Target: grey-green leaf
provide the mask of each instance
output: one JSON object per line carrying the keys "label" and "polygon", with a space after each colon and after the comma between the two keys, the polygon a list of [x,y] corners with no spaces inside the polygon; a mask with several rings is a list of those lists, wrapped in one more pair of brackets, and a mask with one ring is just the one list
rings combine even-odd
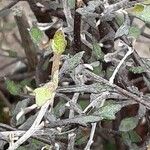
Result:
{"label": "grey-green leaf", "polygon": [[104,60],[104,55],[105,55],[102,51],[100,45],[98,43],[94,43],[93,46],[93,53],[92,51],[93,54],[96,58],[96,60]]}
{"label": "grey-green leaf", "polygon": [[70,8],[71,9],[75,8],[75,0],[68,0],[68,4]]}
{"label": "grey-green leaf", "polygon": [[60,70],[60,74],[62,75],[64,73],[69,73],[71,71],[80,64],[81,58],[83,57],[84,51],[82,51],[78,53],[73,56],[65,61],[61,69]]}
{"label": "grey-green leaf", "polygon": [[134,26],[132,26],[129,28],[129,32],[128,35],[132,37],[137,38],[140,36],[141,32],[141,31],[138,27]]}
{"label": "grey-green leaf", "polygon": [[143,68],[140,66],[134,67],[134,66],[130,68],[129,71],[133,72],[135,74],[139,74],[145,72],[144,68]]}
{"label": "grey-green leaf", "polygon": [[150,5],[146,5],[144,8],[144,10],[140,13],[133,14],[135,15],[135,16],[148,23],[150,23]]}
{"label": "grey-green leaf", "polygon": [[109,104],[105,105],[98,110],[99,111],[94,112],[94,115],[99,115],[99,116],[103,118],[101,119],[106,119],[111,120],[115,119],[115,114],[119,111],[121,110],[122,106],[119,104],[107,103]]}
{"label": "grey-green leaf", "polygon": [[138,125],[139,119],[136,117],[129,117],[131,118],[126,118],[122,120],[120,125],[119,128],[120,131],[125,131],[123,132],[132,130]]}

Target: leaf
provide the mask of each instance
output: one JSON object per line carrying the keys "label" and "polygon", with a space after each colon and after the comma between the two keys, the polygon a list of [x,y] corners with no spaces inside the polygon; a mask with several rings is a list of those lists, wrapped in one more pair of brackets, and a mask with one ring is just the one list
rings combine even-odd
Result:
{"label": "leaf", "polygon": [[71,9],[75,8],[75,0],[68,0],[68,5],[70,8]]}
{"label": "leaf", "polygon": [[125,16],[124,15],[125,20],[123,24],[120,26],[115,35],[115,38],[122,37],[120,36],[127,35],[128,34],[130,25],[130,20],[128,14],[124,14]]}
{"label": "leaf", "polygon": [[28,150],[26,149],[31,150],[31,149],[35,150],[39,150],[43,149],[44,146],[45,148],[44,147],[45,150],[49,149],[49,146],[47,145],[45,146],[45,143],[42,142],[38,140],[32,139],[28,141],[30,142],[29,143],[25,145],[21,146],[18,148],[16,149],[19,150]]}
{"label": "leaf", "polygon": [[132,67],[128,70],[134,73],[135,74],[139,74],[145,72],[144,68],[143,68],[140,66],[136,67]]}
{"label": "leaf", "polygon": [[29,32],[31,36],[31,37],[36,44],[38,44],[42,42],[42,37],[43,39],[44,34],[38,27],[34,26],[30,29],[30,31]]}
{"label": "leaf", "polygon": [[140,4],[136,4],[133,8],[133,12],[138,13],[142,12],[144,9],[144,5],[143,5],[139,3]]}
{"label": "leaf", "polygon": [[116,17],[115,18],[118,25],[121,26],[124,22],[124,14],[121,12],[117,13],[116,12]]}
{"label": "leaf", "polygon": [[7,52],[9,57],[16,58],[17,56],[17,52],[16,52],[12,50],[5,50],[5,52]]}
{"label": "leaf", "polygon": [[21,124],[25,121],[25,115],[22,115],[17,121],[16,118],[17,114],[22,110],[20,109],[23,109],[27,107],[30,102],[30,100],[29,99],[25,99],[21,101],[20,101],[16,104],[15,108],[12,113],[13,117],[13,119],[16,121],[14,122],[16,126],[20,125]]}
{"label": "leaf", "polygon": [[129,136],[132,143],[137,143],[141,141],[142,139],[141,138],[135,131],[131,130],[130,132],[129,130]]}
{"label": "leaf", "polygon": [[129,25],[124,24],[120,26],[115,35],[115,38],[122,37],[120,36],[127,35],[129,31]]}
{"label": "leaf", "polygon": [[67,41],[66,41],[64,33],[62,29],[60,29],[56,31],[52,40],[52,48],[54,53],[58,54],[62,54],[65,50],[67,45]]}
{"label": "leaf", "polygon": [[131,140],[130,139],[129,132],[122,132],[121,135],[123,140],[125,144],[130,145],[131,145]]}
{"label": "leaf", "polygon": [[113,103],[115,104],[109,103],[106,105],[105,105],[98,110],[99,111],[94,112],[94,115],[98,115],[104,119],[112,120],[115,119],[115,114],[119,111],[121,110],[122,106],[119,104],[117,104]]}
{"label": "leaf", "polygon": [[87,142],[89,137],[89,135],[87,134],[83,135],[82,133],[80,136],[76,138],[75,143],[75,145],[81,145]]}
{"label": "leaf", "polygon": [[47,84],[41,87],[37,88],[33,91],[35,94],[35,98],[37,106],[40,107],[49,100],[51,99],[54,93],[53,88],[53,83],[52,82],[49,84]]}
{"label": "leaf", "polygon": [[20,94],[21,90],[21,87],[18,83],[17,85],[14,81],[7,79],[5,81],[6,87],[8,90],[12,95],[16,95]]}
{"label": "leaf", "polygon": [[93,46],[93,53],[97,60],[102,60],[103,62],[104,58],[104,54],[105,55],[102,51],[100,45],[98,43],[94,43]]}
{"label": "leaf", "polygon": [[149,17],[150,11],[150,5],[146,5],[144,8],[144,10],[142,12],[135,14],[134,15],[139,18],[145,22],[150,23],[150,15]]}
{"label": "leaf", "polygon": [[63,65],[60,70],[60,74],[67,73],[73,70],[74,70],[74,68],[78,66],[80,63],[82,56],[83,58],[84,51],[82,51],[78,53],[73,56],[65,61]]}
{"label": "leaf", "polygon": [[132,37],[137,38],[140,36],[141,32],[141,31],[138,27],[134,26],[132,26],[129,28],[129,32],[128,35]]}
{"label": "leaf", "polygon": [[126,118],[122,120],[120,126],[119,127],[119,131],[128,131],[132,130],[138,125],[139,119],[136,117],[129,117],[131,118]]}

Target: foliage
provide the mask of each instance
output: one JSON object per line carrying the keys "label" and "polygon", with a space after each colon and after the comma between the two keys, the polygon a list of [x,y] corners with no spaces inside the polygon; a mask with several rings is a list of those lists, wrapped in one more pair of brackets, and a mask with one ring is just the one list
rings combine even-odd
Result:
{"label": "foliage", "polygon": [[62,54],[65,50],[67,43],[66,39],[65,41],[65,36],[62,30],[63,29],[60,29],[56,31],[53,38],[52,43],[52,48],[54,53],[58,54]]}
{"label": "foliage", "polygon": [[[28,51],[28,55],[25,50],[25,56],[21,57],[17,50],[13,51],[13,43],[11,48],[5,48],[3,44],[4,40],[6,46],[9,42],[9,38],[5,34],[2,29],[0,29],[2,40],[0,40],[1,55],[12,59],[16,62],[23,61],[25,69],[19,66],[19,71],[10,70],[9,74],[5,77],[1,79],[1,89],[0,98],[5,105],[2,105],[1,110],[6,104],[12,111],[9,125],[0,124],[0,137],[4,141],[0,146],[9,141],[9,150],[16,146],[18,150],[25,149],[83,149],[87,150],[94,149],[115,149],[117,146],[124,150],[125,144],[130,149],[139,149],[142,143],[145,147],[149,133],[147,125],[149,121],[149,117],[150,101],[149,91],[150,87],[150,77],[149,73],[150,67],[150,60],[140,56],[136,48],[138,42],[143,40],[143,36],[149,37],[145,29],[149,28],[150,0],[141,1],[118,1],[113,0],[109,1],[95,0],[84,1],[80,0],[68,0],[58,1],[42,1],[37,3],[33,2],[22,2],[31,5],[28,9],[33,11],[31,15],[21,7],[8,8],[12,7],[13,3],[0,11],[0,15],[5,16],[7,11],[14,12],[15,18],[21,37],[20,45],[24,46],[23,49]],[[138,19],[144,23],[142,28],[134,22]],[[24,42],[33,45],[27,48]],[[7,69],[7,64],[0,69]],[[34,68],[30,62],[35,62]],[[0,21],[0,28],[4,25]],[[5,86],[2,85],[5,79]],[[35,49],[35,53],[30,53]],[[4,22],[8,20],[4,18]],[[6,26],[3,30],[6,31]],[[30,37],[25,36],[30,34]]]}
{"label": "foliage", "polygon": [[41,107],[46,101],[51,100],[52,96],[53,96],[53,92],[51,91],[50,90],[50,86],[48,85],[47,85],[37,88],[34,90],[36,103],[38,107]]}
{"label": "foliage", "polygon": [[122,120],[120,125],[119,128],[120,131],[125,131],[123,132],[133,130],[137,125],[139,121],[137,117],[129,117],[131,118],[126,118]]}
{"label": "foliage", "polygon": [[36,44],[38,44],[42,42],[42,37],[43,39],[44,34],[37,26],[33,26],[29,31],[29,32],[31,36],[31,37]]}
{"label": "foliage", "polygon": [[115,114],[121,110],[122,106],[118,104],[108,103],[107,104],[100,108],[99,109],[98,111],[94,112],[95,115],[99,115],[102,119],[111,120],[115,119],[115,117],[116,119]]}
{"label": "foliage", "polygon": [[144,68],[143,68],[140,66],[136,67],[132,67],[128,70],[134,73],[135,74],[139,74],[145,72]]}

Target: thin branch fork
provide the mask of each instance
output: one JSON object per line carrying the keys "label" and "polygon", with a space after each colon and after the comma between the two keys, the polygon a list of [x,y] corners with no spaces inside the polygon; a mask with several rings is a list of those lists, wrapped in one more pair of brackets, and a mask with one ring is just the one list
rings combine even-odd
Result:
{"label": "thin branch fork", "polygon": [[109,81],[108,81],[105,79],[95,74],[90,71],[86,70],[84,70],[84,74],[87,74],[88,75],[96,81],[102,83],[107,84],[105,85],[111,86],[111,87],[116,89],[119,93],[123,94],[123,95],[132,99],[138,103],[142,104],[148,108],[149,110],[150,108],[150,99],[149,101],[145,98],[144,97],[140,97],[132,93],[125,90],[114,84],[110,84]]}

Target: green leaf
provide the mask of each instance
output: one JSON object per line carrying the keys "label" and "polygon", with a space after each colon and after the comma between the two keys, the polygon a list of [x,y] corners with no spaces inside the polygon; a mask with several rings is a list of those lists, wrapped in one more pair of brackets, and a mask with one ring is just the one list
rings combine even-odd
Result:
{"label": "green leaf", "polygon": [[22,88],[27,85],[30,86],[31,82],[31,79],[25,79],[21,81],[20,84],[21,88]]}
{"label": "green leaf", "polygon": [[12,95],[16,95],[20,94],[21,90],[21,87],[18,83],[17,85],[14,81],[7,79],[5,81],[6,87],[8,90]]}
{"label": "green leaf", "polygon": [[104,119],[112,120],[115,119],[115,114],[119,111],[121,110],[122,106],[119,104],[107,103],[109,104],[105,105],[98,110],[99,111],[94,112],[94,115],[98,115]]}
{"label": "green leaf", "polygon": [[120,37],[124,35],[127,35],[129,32],[129,26],[130,28],[128,21],[126,20],[118,29],[116,32],[115,37],[116,38]]}
{"label": "green leaf", "polygon": [[68,0],[68,5],[70,8],[71,9],[75,8],[75,0]]}
{"label": "green leaf", "polygon": [[67,44],[67,42],[65,38],[64,31],[63,33],[62,29],[60,29],[56,31],[52,40],[52,46],[53,52],[57,54],[61,54],[65,51]]}
{"label": "green leaf", "polygon": [[145,22],[150,23],[150,14],[149,16],[150,12],[150,5],[146,5],[144,8],[144,10],[142,12],[134,14],[135,16],[139,18]]}
{"label": "green leaf", "polygon": [[81,135],[80,136],[76,138],[75,143],[75,145],[81,145],[87,142],[87,141],[89,137],[88,133],[87,135],[85,134],[84,136],[83,134]]}
{"label": "green leaf", "polygon": [[84,100],[79,100],[78,102],[82,109],[85,109],[87,107],[89,102]]}
{"label": "green leaf", "polygon": [[141,32],[141,31],[138,27],[134,26],[132,26],[129,28],[129,32],[128,35],[132,37],[137,38],[140,36]]}
{"label": "green leaf", "polygon": [[120,131],[128,131],[132,130],[137,126],[139,121],[137,117],[129,117],[131,118],[126,118],[122,120],[120,125],[119,128]]}
{"label": "green leaf", "polygon": [[78,66],[79,65],[84,53],[84,51],[80,51],[82,52],[77,53],[73,56],[65,61],[63,65],[60,70],[60,74],[67,73],[74,70],[74,68]]}
{"label": "green leaf", "polygon": [[129,146],[129,149],[134,150],[138,150],[138,147],[133,143],[137,143],[141,141],[141,137],[134,131],[132,130],[128,132],[123,132],[121,133],[122,137],[123,140],[125,144]]}
{"label": "green leaf", "polygon": [[31,37],[36,44],[38,44],[42,42],[42,37],[43,39],[44,34],[38,27],[34,26],[30,29],[30,31],[29,32],[31,36]]}
{"label": "green leaf", "polygon": [[143,68],[140,66],[136,67],[132,67],[128,70],[134,73],[135,74],[139,74],[145,72],[144,68]]}
{"label": "green leaf", "polygon": [[102,60],[103,62],[104,58],[104,54],[105,55],[102,51],[100,45],[98,43],[94,43],[93,46],[93,54],[96,58],[98,60]]}
{"label": "green leaf", "polygon": [[9,57],[16,58],[17,56],[17,52],[16,52],[12,50],[5,50],[8,54]]}
{"label": "green leaf", "polygon": [[139,3],[140,4],[136,4],[133,8],[133,12],[137,13],[141,13],[144,9],[144,5],[143,5]]}
{"label": "green leaf", "polygon": [[35,89],[33,92],[35,93],[35,98],[37,106],[40,107],[49,100],[51,99],[54,93],[51,89],[49,85],[48,86],[47,84],[43,86]]}
{"label": "green leaf", "polygon": [[121,13],[117,13],[115,18],[118,25],[121,26],[124,22],[124,15]]}
{"label": "green leaf", "polygon": [[131,145],[131,140],[130,139],[129,132],[121,132],[121,135],[123,140],[125,144],[130,145]]}
{"label": "green leaf", "polygon": [[142,140],[141,137],[134,131],[133,130],[129,131],[129,133],[130,139],[132,143],[137,143],[141,141]]}

